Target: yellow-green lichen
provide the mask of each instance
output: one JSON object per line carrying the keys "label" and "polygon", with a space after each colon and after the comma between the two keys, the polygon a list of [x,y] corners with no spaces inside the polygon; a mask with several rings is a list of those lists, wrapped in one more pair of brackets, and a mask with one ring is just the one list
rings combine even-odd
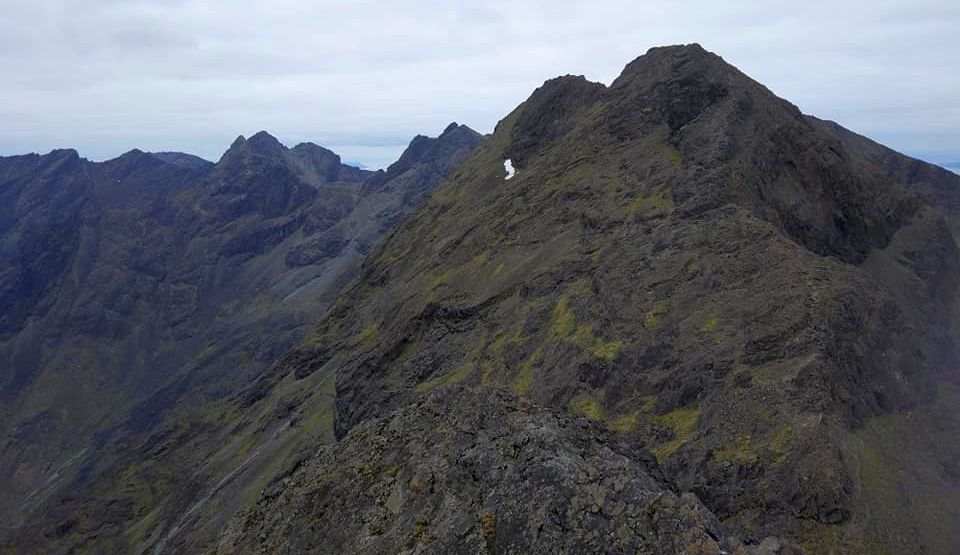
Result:
{"label": "yellow-green lichen", "polygon": [[431,291],[435,290],[449,281],[452,275],[452,271],[448,270],[443,272],[435,274],[430,278],[429,286]]}
{"label": "yellow-green lichen", "polygon": [[627,214],[632,216],[638,214],[647,217],[667,215],[674,210],[675,206],[674,202],[665,191],[660,190],[645,196],[641,195],[633,199],[627,207]]}
{"label": "yellow-green lichen", "polygon": [[362,344],[368,344],[373,342],[379,337],[379,326],[375,323],[370,325],[359,333],[357,335],[354,339],[355,343]]}
{"label": "yellow-green lichen", "polygon": [[725,445],[714,453],[715,459],[720,462],[727,462],[738,465],[743,466],[754,463],[757,459],[757,455],[752,449],[752,438],[750,434],[739,434],[733,441]]}
{"label": "yellow-green lichen", "polygon": [[700,332],[711,334],[715,333],[719,328],[719,320],[715,314],[708,314],[705,318],[700,328]]}
{"label": "yellow-green lichen", "polygon": [[634,432],[639,428],[640,411],[635,411],[610,419],[606,424],[607,428],[619,434],[624,435]]}
{"label": "yellow-green lichen", "polygon": [[481,266],[486,263],[489,258],[489,252],[485,251],[475,256],[470,260],[469,264],[475,266]]}
{"label": "yellow-green lichen", "polygon": [[668,146],[666,150],[667,157],[669,161],[673,164],[677,166],[681,166],[683,162],[683,156],[681,151],[677,147]]}
{"label": "yellow-green lichen", "polygon": [[561,340],[567,341],[598,358],[609,362],[614,360],[624,346],[623,342],[619,340],[605,341],[594,336],[592,326],[587,324],[577,326],[575,316],[569,305],[569,301],[562,297],[555,306],[548,335],[549,339],[556,341]]}
{"label": "yellow-green lichen", "polygon": [[624,343],[619,340],[609,341],[605,341],[594,336],[592,330],[592,326],[586,325],[579,325],[576,330],[568,339],[572,343],[595,357],[609,362],[613,361],[622,349]]}
{"label": "yellow-green lichen", "polygon": [[455,370],[450,373],[424,382],[419,384],[415,387],[415,392],[422,393],[428,391],[438,386],[447,386],[461,383],[469,378],[475,367],[474,362],[464,362],[458,366]]}
{"label": "yellow-green lichen", "polygon": [[604,411],[602,406],[597,399],[590,395],[582,395],[574,398],[570,402],[570,408],[576,413],[593,420],[602,420],[604,417]]}
{"label": "yellow-green lichen", "polygon": [[317,432],[324,435],[332,436],[334,425],[334,415],[332,409],[327,408],[316,412],[307,419],[303,425],[305,429]]}
{"label": "yellow-green lichen", "polygon": [[418,543],[425,544],[433,541],[433,536],[429,533],[430,523],[426,520],[418,520],[413,527],[413,538]]}
{"label": "yellow-green lichen", "polygon": [[701,318],[697,330],[703,337],[715,343],[720,343],[723,339],[723,332],[721,322],[718,316],[713,313],[701,313],[693,318]]}
{"label": "yellow-green lichen", "polygon": [[781,427],[776,431],[770,444],[770,449],[774,456],[774,464],[779,465],[785,461],[789,445],[793,440],[794,435],[792,426],[787,425]]}
{"label": "yellow-green lichen", "polygon": [[699,408],[680,408],[668,413],[654,417],[654,421],[658,426],[672,430],[674,438],[654,448],[654,453],[659,461],[663,461],[675,452],[690,439],[691,434],[699,419],[701,412]]}
{"label": "yellow-green lichen", "polygon": [[571,295],[583,297],[588,295],[591,291],[591,287],[590,282],[586,279],[581,278],[575,281],[568,286],[567,289]]}
{"label": "yellow-green lichen", "polygon": [[161,514],[159,507],[155,507],[143,517],[133,526],[126,532],[129,546],[134,549],[142,547],[149,533],[155,528],[159,521]]}
{"label": "yellow-green lichen", "polygon": [[668,304],[664,301],[658,301],[653,304],[650,310],[646,313],[643,324],[645,329],[652,331],[658,329],[662,323],[662,317],[668,312]]}
{"label": "yellow-green lichen", "polygon": [[574,314],[569,305],[568,299],[562,298],[557,303],[553,312],[553,316],[549,330],[548,335],[551,340],[556,340],[565,338],[574,331],[576,323]]}
{"label": "yellow-green lichen", "polygon": [[543,355],[543,347],[536,350],[521,366],[517,374],[512,383],[513,390],[518,394],[523,395],[527,394],[534,384],[534,366],[539,362]]}

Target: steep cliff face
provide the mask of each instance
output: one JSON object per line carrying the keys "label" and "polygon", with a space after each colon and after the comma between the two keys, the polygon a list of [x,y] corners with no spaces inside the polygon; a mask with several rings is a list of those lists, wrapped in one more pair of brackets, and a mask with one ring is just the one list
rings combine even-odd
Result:
{"label": "steep cliff face", "polygon": [[[0,449],[3,521],[11,525],[65,485],[103,460],[103,441],[117,433],[147,433],[183,404],[204,404],[234,392],[303,338],[339,287],[354,277],[364,254],[394,221],[443,178],[442,169],[477,146],[482,137],[465,127],[454,125],[448,132],[457,138],[417,139],[438,145],[432,158],[389,176],[343,165],[337,155],[317,145],[301,144],[289,150],[264,131],[236,141],[216,165],[179,153],[152,154],[134,150],[114,160],[94,164],[69,151],[0,159],[0,194],[2,198],[0,301],[2,308],[0,358],[12,363],[0,376],[0,411],[4,441]],[[374,191],[365,184],[376,178],[383,188]],[[402,181],[418,175],[414,188]]]}
{"label": "steep cliff face", "polygon": [[[681,489],[692,491],[743,540],[788,537],[814,553],[844,548],[857,552],[908,545],[946,554],[956,545],[956,442],[891,461],[870,431],[882,420],[934,409],[955,396],[957,248],[950,230],[952,214],[927,188],[850,144],[717,57],[695,46],[655,49],[630,64],[609,88],[570,76],[549,81],[499,124],[493,136],[426,204],[398,226],[364,266],[361,280],[337,300],[309,346],[298,350],[296,375],[336,375],[336,431],[342,437],[360,423],[412,403],[429,391],[454,384],[505,387],[538,403],[568,408],[646,446]],[[920,486],[896,480],[903,464],[922,466],[929,481]],[[937,174],[942,187],[958,187],[955,178],[912,160],[918,170]],[[939,408],[944,429],[956,430],[956,419]],[[925,508],[922,517],[899,509],[898,504]],[[505,180],[504,160],[516,167],[515,177]],[[947,432],[929,431],[925,437],[946,438]],[[903,494],[883,497],[888,486]]]}

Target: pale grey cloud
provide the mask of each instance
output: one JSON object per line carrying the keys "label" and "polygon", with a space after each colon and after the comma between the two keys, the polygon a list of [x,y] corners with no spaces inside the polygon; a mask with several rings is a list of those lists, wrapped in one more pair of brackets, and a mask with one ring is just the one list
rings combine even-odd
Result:
{"label": "pale grey cloud", "polygon": [[955,53],[960,52],[960,4],[954,0],[807,2],[781,1],[688,2],[597,0],[593,2],[496,0],[485,1],[175,0],[0,0],[0,154],[73,146],[96,160],[133,148],[189,151],[215,159],[237,134],[266,129],[288,143],[309,140],[330,146],[347,159],[375,167],[391,162],[415,133],[436,134],[453,119],[485,132],[545,79],[568,72],[609,83],[627,62],[656,44],[700,42],[809,113],[832,119],[905,152],[935,161],[960,160],[960,70]]}

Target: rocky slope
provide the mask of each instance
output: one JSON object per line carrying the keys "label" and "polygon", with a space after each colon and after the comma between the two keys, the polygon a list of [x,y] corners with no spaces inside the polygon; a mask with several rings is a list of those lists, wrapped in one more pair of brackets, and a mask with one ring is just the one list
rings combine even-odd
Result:
{"label": "rocky slope", "polygon": [[[948,197],[960,183],[951,175],[900,155],[915,169],[905,172],[874,157],[861,137],[842,137],[696,45],[655,49],[630,64],[610,87],[569,76],[549,81],[499,124],[492,138],[374,252],[358,283],[337,300],[310,345],[298,350],[295,374],[274,376],[278,388],[309,374],[335,375],[335,428],[339,437],[371,418],[382,418],[435,389],[454,385],[505,387],[540,404],[567,408],[647,447],[680,490],[693,492],[736,535],[751,544],[773,535],[794,542],[810,553],[955,552],[958,546],[958,447],[956,341],[958,268],[954,212],[934,191],[944,186]],[[515,177],[505,180],[504,160],[516,167]]]}
{"label": "rocky slope", "polygon": [[0,159],[0,359],[11,362],[0,375],[0,491],[0,520],[9,528],[71,483],[116,454],[109,438],[147,433],[185,405],[204,405],[236,391],[302,338],[341,285],[353,278],[364,255],[398,217],[407,211],[482,140],[472,129],[453,124],[438,138],[416,137],[402,160],[386,171],[370,172],[343,165],[336,154],[309,142],[289,149],[265,132],[238,138],[216,165],[186,154],[130,152],[114,160],[92,164],[72,150]]}
{"label": "rocky slope", "polygon": [[366,420],[338,444],[325,445],[265,491],[259,503],[225,532],[217,553],[386,553],[395,551],[454,553],[588,553],[747,553],[739,541],[726,535],[718,520],[692,495],[679,496],[669,489],[654,460],[646,451],[581,418],[535,406],[504,391],[490,390],[441,392],[419,400],[384,419]]}
{"label": "rocky slope", "polygon": [[[960,547],[960,394],[956,191],[960,178],[807,115],[698,45],[655,48],[631,63],[609,87],[569,75],[548,81],[498,124],[496,131],[366,257],[358,276],[328,307],[314,333],[239,391],[168,415],[151,429],[112,436],[111,453],[76,488],[34,512],[5,545],[54,552],[466,552],[831,553],[955,553]],[[389,172],[367,181],[364,190],[380,191]],[[416,141],[394,170],[417,158]]]}

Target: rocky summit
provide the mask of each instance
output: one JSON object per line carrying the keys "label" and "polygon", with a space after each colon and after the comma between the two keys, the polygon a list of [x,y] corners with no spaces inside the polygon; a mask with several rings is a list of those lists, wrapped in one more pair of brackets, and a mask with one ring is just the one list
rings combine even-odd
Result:
{"label": "rocky summit", "polygon": [[[960,177],[803,113],[698,44],[655,48],[633,61],[609,87],[574,75],[551,79],[509,114],[486,139],[456,125],[436,139],[416,138],[398,162],[376,175],[345,167],[330,152],[310,144],[287,149],[266,134],[238,139],[215,167],[181,155],[135,153],[95,166],[66,151],[0,163],[3,243],[7,266],[2,283],[3,330],[23,354],[4,376],[4,480],[19,489],[2,545],[10,552],[253,553],[421,553],[952,554],[960,551],[960,258]],[[85,427],[97,434],[60,439],[43,433],[71,420],[45,382],[58,374],[98,389],[70,398],[109,410],[122,386],[145,393],[124,418]],[[164,343],[146,350],[134,337],[196,342],[192,352]],[[162,296],[164,311],[137,327],[152,298],[139,287]],[[111,243],[124,257],[99,266],[91,257]],[[313,329],[274,341],[279,321]],[[137,370],[144,361],[166,361],[167,375]],[[106,241],[113,229],[130,229],[134,244]],[[85,325],[94,336],[79,344],[65,331]],[[235,371],[211,370],[203,357],[215,355]],[[172,222],[170,236],[155,231],[150,218]],[[95,363],[105,349],[125,365]],[[78,344],[94,350],[80,358],[66,349]],[[84,293],[82,276],[104,276]],[[294,298],[297,311],[277,311]]]}

